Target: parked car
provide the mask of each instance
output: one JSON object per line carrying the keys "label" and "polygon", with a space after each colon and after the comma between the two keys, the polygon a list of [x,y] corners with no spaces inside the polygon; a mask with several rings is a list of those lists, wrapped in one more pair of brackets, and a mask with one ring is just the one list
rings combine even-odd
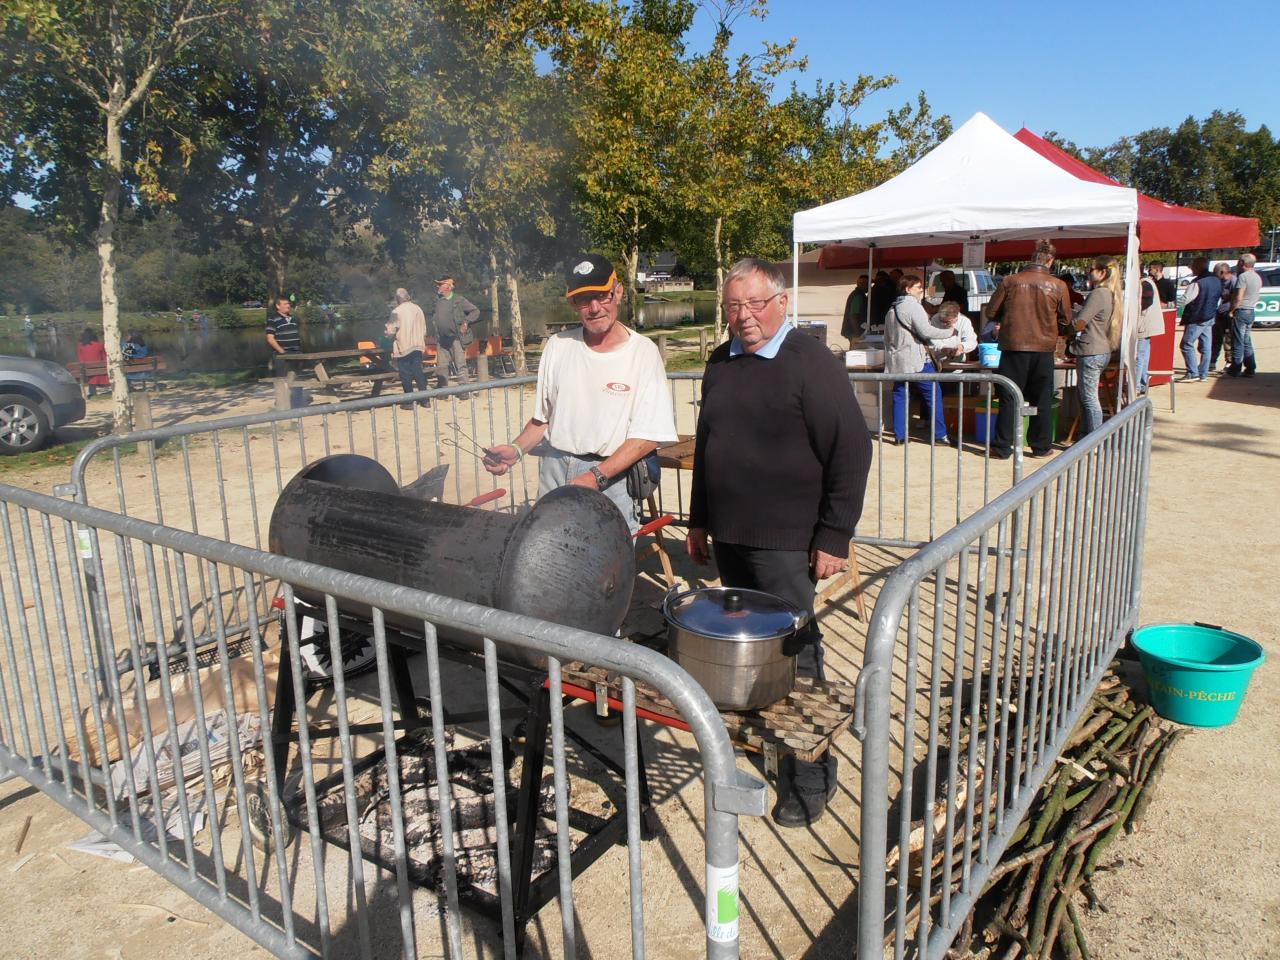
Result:
{"label": "parked car", "polygon": [[1268,262],[1266,263],[1257,263],[1255,267],[1262,279],[1259,301],[1255,310],[1254,327],[1280,327],[1280,262]]}
{"label": "parked car", "polygon": [[260,308],[264,305],[262,300],[254,299],[249,299],[242,302],[242,307],[247,308]]}
{"label": "parked car", "polygon": [[38,450],[46,443],[55,429],[84,418],[85,404],[80,385],[67,369],[50,361],[12,356],[0,356],[0,455],[10,455]]}

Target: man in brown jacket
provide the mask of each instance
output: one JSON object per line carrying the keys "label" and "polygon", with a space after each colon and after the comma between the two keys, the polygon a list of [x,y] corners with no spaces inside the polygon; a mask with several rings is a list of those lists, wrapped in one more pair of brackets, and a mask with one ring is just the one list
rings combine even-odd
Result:
{"label": "man in brown jacket", "polygon": [[[1057,252],[1048,240],[1037,241],[1033,262],[1017,273],[1005,278],[988,304],[988,316],[1000,323],[999,342],[1001,356],[998,372],[1019,386],[1026,401],[1037,408],[1037,415],[1032,418],[1027,438],[1033,457],[1049,456],[1052,444],[1052,407],[1054,387],[1054,358],[1059,329],[1070,324],[1072,318],[1069,291],[1065,283],[1050,272]],[[1001,403],[990,455],[1005,460],[1011,456],[1020,413],[1011,403]]]}

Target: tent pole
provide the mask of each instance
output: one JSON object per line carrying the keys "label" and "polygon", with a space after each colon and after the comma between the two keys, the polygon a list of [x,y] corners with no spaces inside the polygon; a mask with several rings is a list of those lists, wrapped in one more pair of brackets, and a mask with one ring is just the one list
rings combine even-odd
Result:
{"label": "tent pole", "polygon": [[875,243],[871,243],[868,247],[868,265],[867,269],[868,279],[868,285],[866,307],[866,314],[867,318],[864,327],[864,337],[870,333],[872,324],[871,305],[871,290],[874,284],[874,272],[873,268]]}
{"label": "tent pole", "polygon": [[799,279],[799,264],[800,246],[799,242],[793,240],[793,290],[791,314],[791,319],[793,324],[798,324]]}
{"label": "tent pole", "polygon": [[1125,298],[1121,343],[1121,356],[1119,380],[1117,387],[1117,403],[1119,408],[1136,399],[1135,369],[1136,365],[1136,346],[1137,318],[1140,300],[1139,257],[1140,251],[1136,221],[1131,221],[1128,228],[1126,249]]}

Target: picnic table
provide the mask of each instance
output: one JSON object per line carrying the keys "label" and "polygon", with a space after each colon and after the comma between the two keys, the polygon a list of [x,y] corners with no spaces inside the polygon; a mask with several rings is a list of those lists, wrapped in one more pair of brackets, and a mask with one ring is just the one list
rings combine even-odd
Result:
{"label": "picnic table", "polygon": [[[370,397],[379,396],[384,381],[399,379],[399,373],[390,367],[389,350],[374,346],[334,350],[277,354],[272,358],[275,371],[275,401],[277,409],[290,410],[290,390],[295,386],[299,373],[308,369],[324,389],[332,392],[341,386],[358,383],[369,383],[371,387]],[[364,367],[352,366],[350,362],[362,359],[369,361]]]}
{"label": "picnic table", "polygon": [[[393,367],[389,349],[365,342],[353,348],[277,354],[272,358],[276,372],[275,387],[276,409],[290,410],[290,391],[294,388],[299,374],[308,370],[323,388],[331,392],[348,384],[367,383],[371,385],[370,397],[378,397],[386,380],[399,380],[399,372]],[[487,380],[495,368],[500,376],[513,375],[516,369],[499,336],[495,336],[482,340],[475,340],[466,349],[466,358],[477,360],[477,380]],[[428,336],[423,356],[424,367],[430,375],[434,370],[437,358],[437,340]]]}

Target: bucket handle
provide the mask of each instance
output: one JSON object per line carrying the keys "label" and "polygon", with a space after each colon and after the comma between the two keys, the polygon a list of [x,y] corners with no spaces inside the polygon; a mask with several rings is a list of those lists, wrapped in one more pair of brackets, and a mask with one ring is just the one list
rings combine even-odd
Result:
{"label": "bucket handle", "polygon": [[1194,626],[1217,630],[1221,631],[1225,628],[1221,625],[1198,621],[1193,621]]}

